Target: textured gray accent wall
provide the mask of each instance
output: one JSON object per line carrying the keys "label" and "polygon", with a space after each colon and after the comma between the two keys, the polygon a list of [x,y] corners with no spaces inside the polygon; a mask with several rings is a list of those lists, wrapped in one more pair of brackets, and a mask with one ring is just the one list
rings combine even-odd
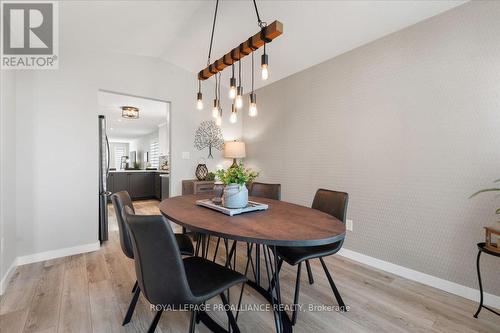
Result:
{"label": "textured gray accent wall", "polygon": [[[350,194],[348,217],[354,221],[354,231],[347,234],[346,248],[470,287],[478,288],[475,270],[476,243],[484,239],[483,226],[495,222],[494,208],[500,207],[500,200],[489,194],[469,201],[468,196],[479,189],[490,186],[492,181],[500,177],[500,1],[474,1],[358,48],[258,90],[259,116],[254,118],[245,117],[243,126],[244,140],[248,143],[246,164],[261,170],[261,181],[282,182],[283,200],[310,205],[316,189],[320,187],[345,191]],[[484,278],[487,292],[500,296],[499,259],[483,256]],[[290,55],[274,55],[270,46],[270,75],[273,62]]]}

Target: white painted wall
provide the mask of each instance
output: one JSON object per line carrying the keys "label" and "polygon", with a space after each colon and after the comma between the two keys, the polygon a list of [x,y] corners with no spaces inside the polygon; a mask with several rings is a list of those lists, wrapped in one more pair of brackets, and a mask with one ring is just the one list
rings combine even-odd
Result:
{"label": "white painted wall", "polygon": [[15,92],[16,76],[14,71],[1,71],[0,78],[0,166],[0,282],[0,295],[5,287],[6,277],[17,256],[16,245],[16,197],[15,184],[16,162],[15,156],[16,152],[16,146],[15,141],[16,135],[15,120],[16,104],[15,100],[16,96]]}
{"label": "white painted wall", "polygon": [[145,168],[147,167],[145,154],[150,151],[150,145],[152,141],[158,141],[159,139],[159,131],[157,130],[147,135],[134,139],[132,145],[133,146],[137,153],[137,160],[140,164],[140,168]]}
{"label": "white painted wall", "polygon": [[120,147],[125,150],[125,154],[130,157],[129,152],[132,151],[128,148],[130,147],[130,142],[116,141],[110,141],[109,144],[109,150],[110,150],[109,154],[110,158],[109,165],[110,169],[114,168],[119,169],[120,167],[120,163],[116,163],[115,147],[116,148]]}
{"label": "white painted wall", "polygon": [[[18,103],[16,125],[16,149],[18,153],[15,160],[18,167],[15,173],[17,196],[23,199],[16,202],[18,243],[18,256],[26,256],[41,252],[89,244],[98,241],[98,137],[97,118],[98,112],[97,93],[100,89],[170,101],[172,129],[171,138],[171,163],[172,195],[181,194],[181,179],[193,179],[198,158],[206,156],[206,152],[198,152],[193,147],[195,129],[202,120],[210,119],[210,111],[207,106],[202,112],[195,109],[195,95],[197,88],[196,75],[166,62],[152,58],[89,50],[79,36],[65,35],[65,29],[61,29],[60,69],[51,71],[20,71],[16,88]],[[241,137],[241,123],[230,126],[226,110],[223,130],[227,141]],[[71,3],[61,3],[61,27],[73,24],[65,19],[64,10]],[[208,106],[213,88],[211,83],[204,83],[205,99]],[[216,154],[214,160],[208,164],[213,167],[222,162],[220,154]],[[64,162],[67,158],[73,161],[71,168],[65,167]],[[190,159],[181,159],[182,152],[190,152]],[[228,101],[223,101],[223,105],[229,105]]]}
{"label": "white painted wall", "polygon": [[168,123],[166,123],[160,125],[158,130],[159,148],[159,152],[160,156],[169,154],[169,127]]}

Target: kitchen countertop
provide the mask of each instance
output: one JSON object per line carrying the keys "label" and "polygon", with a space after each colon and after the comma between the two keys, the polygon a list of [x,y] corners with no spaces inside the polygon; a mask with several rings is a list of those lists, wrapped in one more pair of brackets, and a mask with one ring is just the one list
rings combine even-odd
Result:
{"label": "kitchen countertop", "polygon": [[161,170],[138,170],[135,169],[131,170],[110,170],[109,173],[150,173],[148,172],[154,173],[169,174],[169,171]]}

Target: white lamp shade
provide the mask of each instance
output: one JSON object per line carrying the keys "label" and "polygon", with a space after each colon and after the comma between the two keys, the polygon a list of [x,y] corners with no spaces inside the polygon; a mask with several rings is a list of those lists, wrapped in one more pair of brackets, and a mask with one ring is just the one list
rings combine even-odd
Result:
{"label": "white lamp shade", "polygon": [[227,158],[244,158],[246,157],[245,144],[244,142],[234,141],[229,141],[224,143],[224,157]]}

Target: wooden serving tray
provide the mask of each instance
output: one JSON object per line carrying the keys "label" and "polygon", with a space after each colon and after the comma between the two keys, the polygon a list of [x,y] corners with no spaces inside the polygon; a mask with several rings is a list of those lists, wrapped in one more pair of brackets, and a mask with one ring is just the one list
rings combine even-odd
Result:
{"label": "wooden serving tray", "polygon": [[223,207],[222,204],[217,204],[213,203],[211,199],[203,199],[198,201],[197,199],[196,204],[210,209],[215,210],[227,215],[231,216],[254,211],[268,210],[268,205],[256,202],[249,201],[246,207],[235,209]]}

